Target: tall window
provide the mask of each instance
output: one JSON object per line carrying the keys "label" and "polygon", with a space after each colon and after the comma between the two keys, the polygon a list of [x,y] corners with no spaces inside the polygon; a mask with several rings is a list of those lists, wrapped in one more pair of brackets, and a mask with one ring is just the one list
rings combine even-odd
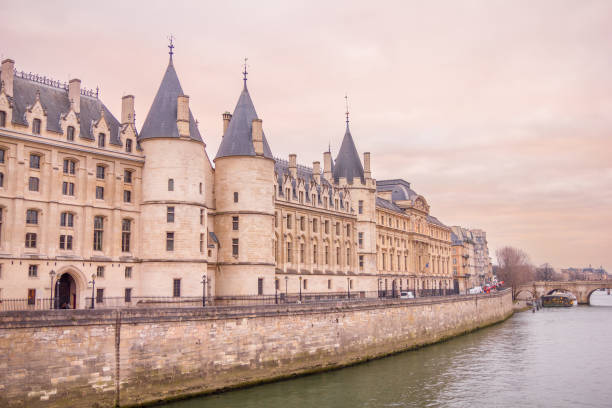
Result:
{"label": "tall window", "polygon": [[359,266],[360,270],[363,270],[364,266],[364,257],[363,255],[359,255]]}
{"label": "tall window", "polygon": [[239,198],[238,192],[234,192],[233,195],[233,199],[234,203],[237,203],[238,201],[238,196]]}
{"label": "tall window", "polygon": [[316,233],[317,233],[318,227],[318,221],[315,217],[313,220],[313,232]]}
{"label": "tall window", "polygon": [[102,148],[105,147],[105,135],[104,133],[100,133],[98,136],[98,147]]}
{"label": "tall window", "polygon": [[291,242],[287,242],[287,254],[286,258],[288,263],[291,263],[292,261],[292,246]]}
{"label": "tall window", "polygon": [[131,220],[127,219],[123,219],[122,222],[122,252],[130,252],[131,227]]}
{"label": "tall window", "polygon": [[104,200],[104,187],[100,186],[96,186],[96,199]]}
{"label": "tall window", "polygon": [[130,266],[126,267],[125,268],[125,273],[124,271],[125,279],[131,279],[132,277],[132,267]]}
{"label": "tall window", "polygon": [[30,168],[35,169],[40,169],[40,162],[41,156],[34,154],[30,154]]}
{"label": "tall window", "polygon": [[28,209],[26,213],[26,223],[29,224],[38,224],[38,210]]}
{"label": "tall window", "polygon": [[6,127],[6,112],[4,111],[0,111],[0,127]]}
{"label": "tall window", "polygon": [[4,149],[0,149],[0,163],[5,163],[5,159],[6,151]]}
{"label": "tall window", "polygon": [[166,250],[169,251],[174,251],[174,232],[167,232],[166,235]]}
{"label": "tall window", "polygon": [[174,213],[175,207],[171,206],[168,206],[167,209],[167,221],[168,223],[172,223],[174,222],[174,218],[175,212]]}
{"label": "tall window", "polygon": [[4,174],[0,172],[0,187],[4,187]]}
{"label": "tall window", "polygon": [[347,266],[351,266],[351,253],[350,248],[347,248],[346,251],[346,262]]}
{"label": "tall window", "polygon": [[28,276],[31,277],[37,277],[38,275],[38,265],[29,265],[28,272]]}
{"label": "tall window", "polygon": [[66,212],[62,212],[60,216],[60,226],[65,227],[73,227],[74,223],[74,214],[72,213]]}
{"label": "tall window", "polygon": [[340,223],[338,222],[336,222],[335,227],[335,231],[336,235],[340,235]]}
{"label": "tall window", "polygon": [[328,265],[329,265],[329,246],[326,245],[325,248],[325,264]]}
{"label": "tall window", "polygon": [[300,243],[300,257],[299,261],[300,263],[304,263],[305,257],[305,245],[304,243]]}
{"label": "tall window", "polygon": [[340,265],[341,263],[340,251],[340,247],[336,247],[336,257],[337,265]]}
{"label": "tall window", "polygon": [[263,278],[258,278],[258,295],[263,295]]}
{"label": "tall window", "polygon": [[73,239],[72,235],[62,234],[60,237],[59,246],[61,250],[72,250],[73,248]]}
{"label": "tall window", "polygon": [[303,231],[305,230],[305,218],[306,217],[302,216],[300,218],[300,230]]}
{"label": "tall window", "polygon": [[102,216],[94,216],[94,227],[93,246],[93,250],[98,251],[102,251],[103,247],[103,242],[104,220]]}
{"label": "tall window", "polygon": [[235,230],[239,230],[239,217],[237,216],[233,216],[232,219],[232,229]]}
{"label": "tall window", "polygon": [[32,128],[32,132],[39,135],[41,132],[41,120],[39,119],[34,119],[33,122]]}
{"label": "tall window", "polygon": [[105,179],[105,167],[101,165],[97,165],[96,168],[96,178],[99,179]]}
{"label": "tall window", "polygon": [[36,289],[28,289],[28,299],[27,301],[28,305],[35,305],[36,303]]}
{"label": "tall window", "polygon": [[200,225],[204,225],[204,213],[205,215],[204,209],[200,209]]}
{"label": "tall window", "polygon": [[318,249],[316,244],[314,244],[313,247],[313,264],[317,264],[318,263],[317,256],[317,249]]}
{"label": "tall window", "polygon": [[131,191],[129,190],[124,190],[123,197],[123,201],[126,203],[131,203]]}
{"label": "tall window", "polygon": [[202,233],[200,233],[200,243],[199,241],[200,248],[200,252],[203,253],[204,253],[204,242],[205,244],[204,238],[204,234]]}
{"label": "tall window", "polygon": [[125,288],[124,300],[126,303],[130,303],[131,301],[132,293],[132,289],[130,288]]}
{"label": "tall window", "polygon": [[69,175],[75,175],[76,165],[75,161],[69,159],[65,159],[63,162],[63,173]]}
{"label": "tall window", "polygon": [[76,185],[72,182],[62,182],[62,194],[65,195],[74,196],[75,186]]}
{"label": "tall window", "polygon": [[4,213],[2,208],[0,208],[0,242],[2,242],[2,232]]}
{"label": "tall window", "polygon": [[37,234],[35,233],[26,233],[25,243],[25,247],[28,248],[36,248]]}
{"label": "tall window", "polygon": [[128,170],[124,170],[124,183],[132,183],[132,171]]}
{"label": "tall window", "polygon": [[130,139],[126,139],[126,144],[125,149],[126,147],[126,152],[130,153],[131,151],[132,153],[132,140]]}
{"label": "tall window", "polygon": [[359,248],[363,248],[363,232],[359,232],[358,235],[358,242]]}
{"label": "tall window", "polygon": [[173,282],[173,297],[180,297],[181,295],[181,280],[179,279],[174,279]]}
{"label": "tall window", "polygon": [[329,232],[329,220],[325,220],[324,226],[324,230],[327,235]]}
{"label": "tall window", "polygon": [[289,214],[288,213],[287,218],[286,224],[288,229],[291,229],[292,228],[291,223],[291,215]]}
{"label": "tall window", "polygon": [[97,288],[96,291],[96,303],[102,304],[103,302],[104,304],[104,289],[102,288]]}
{"label": "tall window", "polygon": [[359,200],[358,203],[358,212],[359,214],[363,214],[363,200]]}
{"label": "tall window", "polygon": [[168,178],[168,191],[174,191],[174,179],[170,178],[169,180]]}
{"label": "tall window", "polygon": [[235,238],[233,238],[232,241],[232,255],[236,257],[239,255],[239,239]]}
{"label": "tall window", "polygon": [[75,128],[72,126],[68,126],[67,131],[67,141],[74,141]]}

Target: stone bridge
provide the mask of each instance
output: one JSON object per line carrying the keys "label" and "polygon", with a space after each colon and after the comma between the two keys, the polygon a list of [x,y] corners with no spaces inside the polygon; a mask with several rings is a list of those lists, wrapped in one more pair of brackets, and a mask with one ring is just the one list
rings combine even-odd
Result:
{"label": "stone bridge", "polygon": [[537,281],[522,285],[517,288],[515,294],[515,298],[525,298],[528,293],[534,298],[538,299],[543,295],[549,294],[555,290],[563,290],[571,293],[575,295],[579,304],[589,304],[590,296],[595,290],[603,288],[606,289],[612,289],[612,280],[602,280],[598,281]]}

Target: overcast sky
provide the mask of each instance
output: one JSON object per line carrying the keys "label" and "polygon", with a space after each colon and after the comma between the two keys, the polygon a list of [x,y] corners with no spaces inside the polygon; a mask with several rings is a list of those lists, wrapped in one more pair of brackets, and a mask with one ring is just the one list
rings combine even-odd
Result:
{"label": "overcast sky", "polygon": [[493,258],[496,249],[508,244],[526,250],[535,264],[549,262],[557,267],[600,265],[612,270],[612,1],[564,0],[343,2],[236,1],[48,2],[23,2],[0,0],[3,18],[0,28],[0,53],[15,60],[17,69],[47,75],[57,79],[81,78],[84,87],[100,87],[102,100],[119,118],[121,95],[136,95],[137,122],[140,128],[168,63],[167,35],[175,35],[175,66],[206,143],[209,156],[214,157],[220,141],[222,111],[232,111],[240,93],[243,57],[249,57],[249,89],[274,154],[283,157],[296,152],[300,164],[311,165],[330,144],[336,154],[344,133],[344,95],[348,92],[351,115],[351,130],[359,152],[371,151],[374,178],[404,178],[429,201],[432,213],[446,224],[486,229]]}

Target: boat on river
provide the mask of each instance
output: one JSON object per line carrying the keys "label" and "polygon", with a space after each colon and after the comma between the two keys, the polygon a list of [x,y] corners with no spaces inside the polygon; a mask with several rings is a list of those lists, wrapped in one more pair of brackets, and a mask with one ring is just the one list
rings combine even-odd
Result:
{"label": "boat on river", "polygon": [[545,307],[571,307],[577,305],[577,301],[576,297],[572,294],[567,292],[558,291],[551,294],[542,296],[541,298],[542,306]]}

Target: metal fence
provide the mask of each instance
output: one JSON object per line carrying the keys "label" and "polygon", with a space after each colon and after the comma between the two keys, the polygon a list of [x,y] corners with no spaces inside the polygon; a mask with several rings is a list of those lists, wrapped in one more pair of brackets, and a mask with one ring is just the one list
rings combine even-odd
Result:
{"label": "metal fence", "polygon": [[[292,304],[333,302],[342,301],[364,301],[396,299],[407,300],[437,296],[455,296],[460,294],[453,289],[442,289],[438,290],[430,289],[407,289],[393,290],[365,291],[319,292],[305,292],[289,293],[278,291],[273,295],[247,295],[206,297],[206,306],[246,306]],[[143,297],[131,296],[129,297],[93,297],[86,297],[84,305],[78,305],[82,309],[151,308],[191,308],[204,306],[202,297]],[[0,311],[21,310],[41,310],[71,308],[66,305],[60,305],[58,299],[29,299],[0,299]]]}

